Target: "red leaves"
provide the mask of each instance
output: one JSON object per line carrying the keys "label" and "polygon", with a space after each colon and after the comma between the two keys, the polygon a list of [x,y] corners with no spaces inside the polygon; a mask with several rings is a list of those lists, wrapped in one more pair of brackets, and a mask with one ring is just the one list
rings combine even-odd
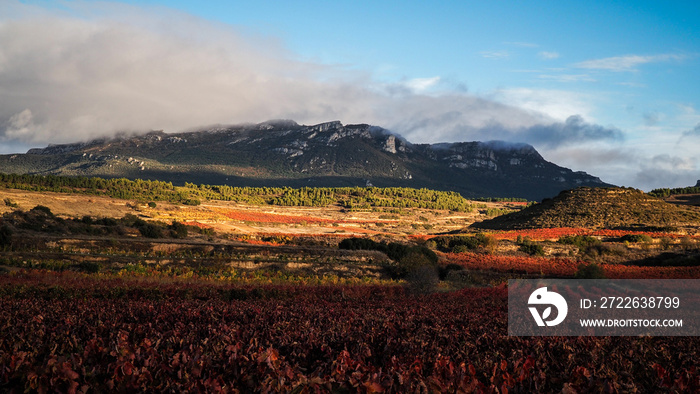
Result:
{"label": "red leaves", "polygon": [[[698,391],[700,384],[696,367],[698,346],[693,338],[507,338],[507,288],[465,289],[459,292],[435,294],[416,298],[405,295],[400,287],[265,287],[266,297],[239,299],[210,298],[201,300],[190,297],[211,287],[208,282],[191,288],[189,293],[177,292],[156,301],[143,296],[147,282],[126,282],[129,291],[136,290],[142,295],[119,298],[91,297],[103,283],[96,280],[81,284],[61,275],[66,293],[82,295],[71,299],[0,296],[0,391],[8,387],[37,392],[81,392],[85,390],[119,392],[328,392],[334,390],[356,392],[558,392],[564,390],[581,392],[618,391]],[[34,275],[22,284],[31,288],[45,285]],[[90,292],[75,293],[78,286],[93,287]]]}
{"label": "red leaves", "polygon": [[[444,253],[447,263],[458,264],[470,269],[487,270],[495,270],[505,272],[521,272],[535,274],[542,274],[549,277],[572,277],[576,271],[580,262],[570,259],[523,256],[505,256],[470,253]],[[611,279],[679,279],[700,278],[700,267],[696,266],[684,267],[646,267],[615,264],[601,264],[606,276]]]}

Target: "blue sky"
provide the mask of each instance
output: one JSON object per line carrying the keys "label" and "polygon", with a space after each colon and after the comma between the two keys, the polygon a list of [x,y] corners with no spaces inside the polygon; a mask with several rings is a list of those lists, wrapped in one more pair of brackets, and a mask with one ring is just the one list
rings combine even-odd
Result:
{"label": "blue sky", "polygon": [[175,132],[210,124],[256,122],[282,117],[308,124],[338,119],[345,123],[370,123],[390,129],[414,142],[434,142],[499,139],[531,143],[550,161],[601,177],[606,182],[645,189],[693,185],[700,176],[700,82],[699,1],[529,1],[525,2],[483,1],[293,1],[162,1],[89,2],[2,1],[0,10],[0,152],[18,151],[27,147],[89,139],[118,131],[158,129]]}

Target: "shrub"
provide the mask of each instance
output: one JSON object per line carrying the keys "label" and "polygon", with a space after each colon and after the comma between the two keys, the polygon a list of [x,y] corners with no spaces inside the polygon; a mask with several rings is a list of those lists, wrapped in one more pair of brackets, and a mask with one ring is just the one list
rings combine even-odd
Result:
{"label": "shrub", "polygon": [[146,204],[151,208],[156,208],[157,206],[157,204],[155,202],[151,201]]}
{"label": "shrub", "polygon": [[519,250],[524,252],[530,255],[537,256],[543,256],[545,255],[543,246],[542,245],[529,241],[522,243],[519,248]]}
{"label": "shrub", "polygon": [[586,264],[582,263],[578,265],[577,270],[574,276],[578,279],[605,279],[606,277],[604,271],[602,267],[595,263]]}
{"label": "shrub", "polygon": [[145,224],[139,227],[139,231],[144,237],[151,238],[158,238],[162,237],[162,233],[161,228],[156,225],[149,223],[145,223]]}
{"label": "shrub", "polygon": [[557,242],[562,244],[575,246],[582,250],[584,250],[589,247],[601,244],[600,240],[594,237],[590,236],[578,235],[573,236],[567,236],[559,238]]}
{"label": "shrub", "polygon": [[445,280],[450,273],[450,272],[457,271],[463,271],[465,270],[463,266],[457,264],[451,263],[439,268],[439,275],[441,280]]}
{"label": "shrub", "polygon": [[697,243],[693,241],[690,237],[686,236],[682,238],[680,243],[683,250],[689,250],[696,249],[697,247]]}
{"label": "shrub", "polygon": [[5,205],[12,208],[16,208],[20,206],[19,205],[11,199],[8,197],[9,198],[5,198],[4,201]]}
{"label": "shrub", "polygon": [[42,205],[38,205],[36,206],[30,210],[31,212],[42,213],[48,216],[53,216],[53,214],[50,209],[50,208],[47,207]]}
{"label": "shrub", "polygon": [[626,234],[619,239],[620,242],[639,243],[649,243],[653,242],[653,238],[648,235],[644,234]]}
{"label": "shrub", "polygon": [[203,235],[206,235],[211,236],[215,235],[215,231],[211,228],[198,228],[199,233]]}
{"label": "shrub", "polygon": [[465,245],[458,245],[453,248],[452,249],[452,253],[464,253],[469,251],[470,249]]}
{"label": "shrub", "polygon": [[100,266],[98,263],[92,262],[82,262],[77,265],[77,269],[82,272],[92,273],[96,273],[99,272]]}
{"label": "shrub", "polygon": [[0,246],[10,245],[12,243],[12,239],[13,231],[9,226],[5,225],[3,225],[0,229]]}
{"label": "shrub", "polygon": [[174,220],[170,226],[168,226],[168,227],[171,232],[171,236],[174,238],[183,239],[181,238],[186,238],[188,235],[188,231],[187,226],[179,222],[175,221]]}
{"label": "shrub", "polygon": [[671,238],[667,237],[664,237],[660,239],[661,247],[663,250],[667,250],[671,248],[673,244],[673,240]]}
{"label": "shrub", "polygon": [[432,250],[425,246],[408,245],[394,242],[390,243],[378,242],[372,240],[368,238],[358,238],[354,237],[345,239],[339,243],[339,248],[347,250],[375,250],[383,252],[392,260],[396,263],[389,268],[391,276],[401,278],[406,277],[407,274],[419,266],[428,264],[437,267],[438,257]]}
{"label": "shrub", "polygon": [[113,218],[109,218],[105,217],[106,218],[102,218],[96,221],[96,224],[99,224],[105,226],[110,226],[110,227],[119,225],[117,220]]}
{"label": "shrub", "polygon": [[463,252],[469,250],[474,250],[482,247],[490,251],[494,250],[498,243],[496,239],[488,235],[479,233],[473,236],[444,236],[436,237],[432,239],[438,249],[442,251],[450,251],[456,253]]}
{"label": "shrub", "polygon": [[372,240],[368,238],[360,238],[354,237],[342,240],[338,245],[339,249],[350,250],[380,250],[382,244]]}

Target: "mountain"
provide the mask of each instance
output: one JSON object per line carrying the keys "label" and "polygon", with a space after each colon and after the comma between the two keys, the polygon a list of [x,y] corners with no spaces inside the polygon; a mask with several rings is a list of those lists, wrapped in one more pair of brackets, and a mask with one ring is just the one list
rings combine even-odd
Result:
{"label": "mountain", "polygon": [[553,228],[566,227],[596,229],[609,228],[664,228],[690,226],[696,226],[700,221],[700,212],[669,203],[638,190],[629,188],[597,188],[581,187],[576,189],[564,191],[552,199],[545,199],[541,203],[530,206],[522,210],[473,224],[473,228],[504,230],[539,228]]}
{"label": "mountain", "polygon": [[185,182],[239,186],[348,186],[409,187],[456,191],[467,197],[514,197],[538,200],[578,186],[610,186],[583,172],[575,172],[546,161],[531,145],[497,141],[430,144],[413,144],[382,128],[364,124],[344,125],[337,121],[308,126],[282,120],[264,123],[212,128],[177,134],[154,132],[137,136],[124,136],[81,143],[48,146],[42,149],[31,149],[26,154],[0,155],[0,172],[81,176],[119,177],[165,180],[181,184]]}

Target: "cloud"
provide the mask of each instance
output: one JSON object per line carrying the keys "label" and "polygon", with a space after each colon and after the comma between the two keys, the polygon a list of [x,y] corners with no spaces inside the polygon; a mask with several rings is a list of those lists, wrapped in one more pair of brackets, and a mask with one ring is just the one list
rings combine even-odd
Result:
{"label": "cloud", "polygon": [[647,191],[658,188],[693,186],[700,177],[700,171],[696,158],[665,154],[657,155],[650,155],[632,147],[621,146],[614,148],[594,142],[586,145],[571,145],[553,150],[543,150],[542,152],[546,159],[551,160],[560,165],[574,169],[585,168],[587,172],[594,174],[606,182],[621,186],[632,186]]}
{"label": "cloud", "polygon": [[550,80],[567,83],[570,82],[596,82],[596,79],[592,78],[589,74],[558,74],[554,75],[548,74],[539,75],[539,79]]}
{"label": "cloud", "polygon": [[642,118],[643,116],[644,123],[646,126],[651,127],[658,125],[660,121],[660,115],[657,111],[649,112],[648,111],[643,113]]}
{"label": "cloud", "polygon": [[507,51],[503,50],[501,51],[484,51],[480,52],[480,55],[485,58],[498,60],[505,59],[509,57],[510,57],[510,53]]}
{"label": "cloud", "polygon": [[558,52],[550,51],[542,51],[538,53],[538,56],[543,59],[549,60],[554,59],[556,59],[560,57],[560,55]]}
{"label": "cloud", "polygon": [[635,67],[644,64],[656,62],[662,62],[674,60],[679,61],[687,57],[683,55],[673,54],[661,54],[657,55],[644,56],[640,55],[629,55],[590,60],[585,61],[574,64],[574,67],[588,69],[605,70],[617,72],[624,72],[637,71]]}
{"label": "cloud", "polygon": [[540,124],[520,130],[517,134],[530,143],[547,148],[552,148],[572,144],[579,144],[594,141],[616,141],[621,142],[624,138],[622,132],[615,128],[607,128],[599,125],[588,123],[580,115],[574,115],[567,118],[565,122],[560,122],[549,124]]}
{"label": "cloud", "polygon": [[680,138],[679,143],[683,140],[687,138],[700,138],[700,123],[693,128],[694,129],[688,130],[683,132]]}
{"label": "cloud", "polygon": [[593,111],[592,101],[595,99],[583,93],[564,90],[548,89],[513,88],[498,90],[493,96],[494,99],[512,106],[530,111],[534,113],[546,114],[549,117],[563,122],[570,116],[574,114],[581,115],[583,118],[590,119]]}
{"label": "cloud", "polygon": [[175,132],[212,124],[232,124],[286,118],[310,125],[338,118],[346,123],[373,123],[403,134],[411,134],[419,142],[451,134],[458,125],[476,131],[494,123],[510,129],[532,126],[548,119],[547,115],[466,93],[463,88],[441,93],[423,94],[444,84],[441,77],[413,79],[394,84],[378,83],[370,74],[337,66],[300,61],[277,40],[240,31],[228,25],[215,24],[165,9],[151,10],[110,3],[67,3],[72,9],[62,13],[38,12],[33,7],[21,15],[23,5],[15,3],[14,19],[0,18],[0,140],[6,147],[19,142],[34,145],[73,142],[111,135],[117,132],[147,131],[154,129]]}
{"label": "cloud", "polygon": [[529,126],[514,127],[515,121],[508,125],[500,123],[493,119],[478,126],[471,125],[466,123],[464,114],[456,110],[452,110],[429,116],[420,113],[405,119],[405,124],[397,125],[401,129],[406,130],[404,136],[413,141],[420,139],[428,142],[488,140],[501,140],[511,142],[526,142],[541,150],[553,150],[595,142],[618,143],[624,141],[624,135],[620,130],[613,128],[608,128],[586,122],[581,116],[575,115],[571,116],[564,122],[548,122],[536,123]]}
{"label": "cloud", "polygon": [[409,80],[404,84],[414,91],[419,92],[425,91],[439,83],[441,79],[439,76],[429,78],[417,78]]}
{"label": "cloud", "polygon": [[694,158],[684,158],[665,154],[654,156],[648,160],[640,163],[641,170],[636,174],[632,181],[635,184],[644,185],[646,190],[650,190],[655,188],[693,186],[700,176],[700,172],[697,166],[697,160]]}

